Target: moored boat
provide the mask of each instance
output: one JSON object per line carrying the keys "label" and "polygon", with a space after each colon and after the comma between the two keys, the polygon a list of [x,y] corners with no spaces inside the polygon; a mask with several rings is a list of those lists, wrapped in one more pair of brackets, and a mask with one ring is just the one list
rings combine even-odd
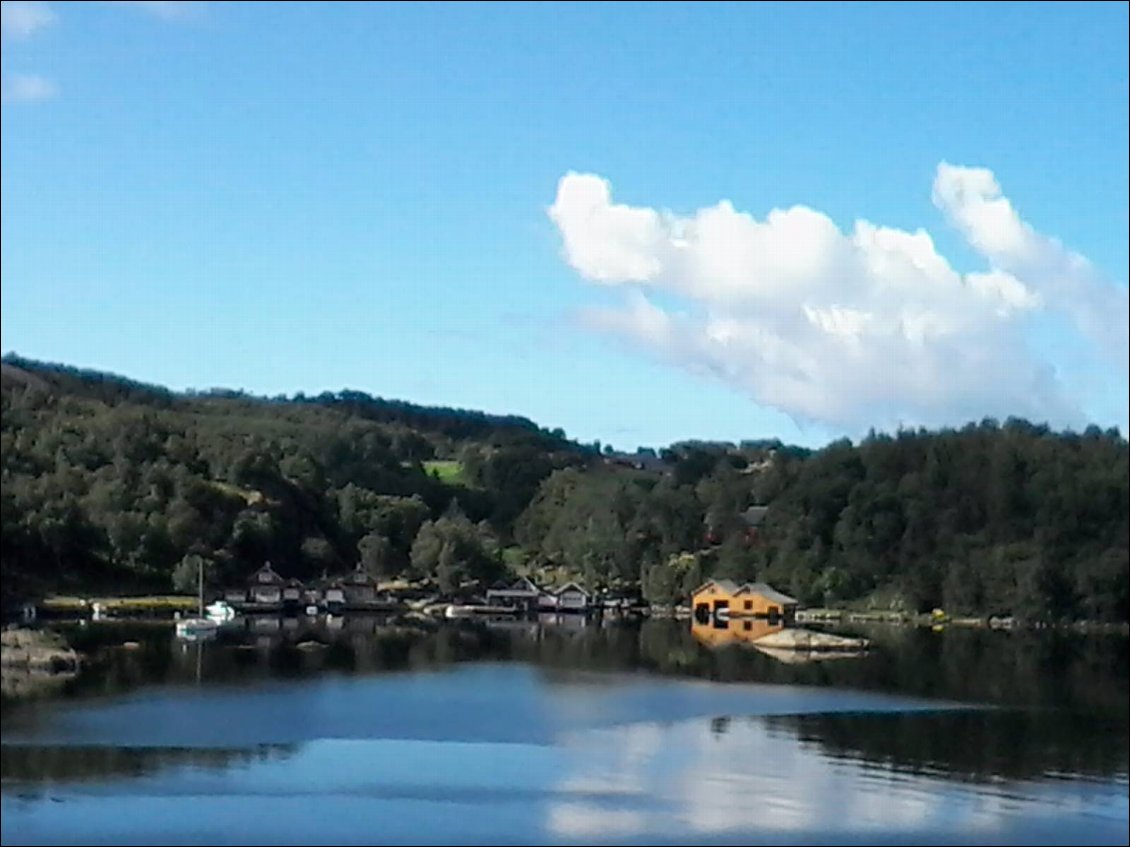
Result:
{"label": "moored boat", "polygon": [[175,627],[177,637],[186,640],[198,640],[214,636],[219,628],[219,622],[205,615],[203,595],[203,561],[198,559],[198,612],[197,616],[177,620]]}
{"label": "moored boat", "polygon": [[218,622],[206,617],[195,617],[179,620],[176,624],[176,636],[186,640],[197,640],[214,636],[220,627]]}
{"label": "moored boat", "polygon": [[224,601],[217,601],[205,607],[205,616],[209,619],[218,622],[230,621],[235,617],[236,613],[234,608]]}

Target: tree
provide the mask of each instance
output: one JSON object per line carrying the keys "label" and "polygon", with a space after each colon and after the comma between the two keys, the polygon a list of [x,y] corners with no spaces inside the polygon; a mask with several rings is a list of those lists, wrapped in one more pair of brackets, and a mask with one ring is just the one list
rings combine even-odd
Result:
{"label": "tree", "polygon": [[301,550],[303,556],[310,564],[313,572],[332,570],[337,564],[337,556],[330,542],[324,538],[318,537],[307,537],[302,541]]}
{"label": "tree", "polygon": [[396,574],[394,562],[391,555],[391,544],[387,538],[377,533],[372,532],[364,535],[358,543],[359,562],[362,569],[372,576],[391,576]]}
{"label": "tree", "polygon": [[676,569],[666,564],[656,564],[651,566],[645,571],[642,582],[642,590],[644,598],[650,603],[663,604],[674,604],[680,599],[679,575]]}
{"label": "tree", "polygon": [[441,591],[447,594],[452,594],[458,591],[462,584],[463,571],[457,559],[454,544],[449,541],[442,543],[436,567],[436,578]]}
{"label": "tree", "polygon": [[173,571],[171,579],[174,590],[179,593],[196,595],[202,575],[205,587],[210,585],[213,577],[213,563],[205,557],[195,553],[185,554]]}
{"label": "tree", "polygon": [[422,525],[412,545],[410,558],[412,572],[418,578],[429,576],[434,574],[438,568],[439,558],[444,545],[444,539],[442,530],[437,528],[436,522],[429,520]]}

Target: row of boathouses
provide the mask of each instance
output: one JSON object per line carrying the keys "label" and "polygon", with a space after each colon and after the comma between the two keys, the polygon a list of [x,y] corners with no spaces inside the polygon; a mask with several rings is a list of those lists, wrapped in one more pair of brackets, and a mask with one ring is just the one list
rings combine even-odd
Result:
{"label": "row of boathouses", "polygon": [[[375,578],[359,568],[346,576],[326,576],[308,583],[295,578],[283,578],[268,562],[250,575],[245,585],[225,588],[221,598],[236,610],[265,611],[276,609],[300,609],[314,607],[325,609],[375,610],[395,606],[404,599],[381,590]],[[542,587],[524,577],[512,582],[499,582],[486,589],[485,594],[471,599],[471,604],[518,613],[557,612],[586,612],[596,609],[614,608],[623,609],[639,607],[639,598],[596,596],[574,581],[553,589]]]}
{"label": "row of boathouses", "polygon": [[[345,576],[325,576],[307,583],[295,578],[283,578],[268,562],[251,574],[244,586],[230,587],[223,591],[223,600],[234,608],[252,610],[318,608],[366,610],[395,605],[398,599],[380,589],[376,579],[360,568]],[[542,587],[526,576],[513,581],[496,583],[471,602],[495,609],[524,613],[551,612],[586,612],[595,610],[640,608],[644,604],[637,598],[592,594],[576,581],[552,588]],[[737,583],[720,578],[706,582],[691,593],[691,609],[697,619],[747,616],[792,619],[797,609],[797,601],[763,583]]]}
{"label": "row of boathouses", "polygon": [[322,608],[355,609],[377,608],[391,603],[392,598],[379,592],[377,581],[360,568],[345,576],[324,576],[307,584],[295,578],[283,578],[268,562],[251,574],[245,585],[225,588],[222,593],[223,600],[235,609],[252,609],[307,608],[312,606]]}

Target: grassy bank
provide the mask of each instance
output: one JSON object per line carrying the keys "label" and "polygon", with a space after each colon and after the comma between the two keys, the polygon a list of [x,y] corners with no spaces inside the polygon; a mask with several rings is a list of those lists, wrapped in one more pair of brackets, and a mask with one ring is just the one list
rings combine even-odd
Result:
{"label": "grassy bank", "polygon": [[185,595],[153,595],[134,597],[96,597],[58,596],[48,597],[39,604],[44,611],[58,614],[69,613],[80,615],[91,613],[96,605],[108,613],[132,613],[155,612],[191,611],[197,609],[198,601],[196,597]]}

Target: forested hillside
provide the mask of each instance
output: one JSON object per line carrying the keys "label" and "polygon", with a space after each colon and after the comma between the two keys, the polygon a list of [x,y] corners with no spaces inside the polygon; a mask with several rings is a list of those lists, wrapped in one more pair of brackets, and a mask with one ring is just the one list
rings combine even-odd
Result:
{"label": "forested hillside", "polygon": [[[271,400],[224,391],[182,395],[107,375],[6,357],[3,368],[2,421],[3,586],[6,594],[68,589],[168,590],[178,564],[191,552],[213,562],[211,578],[217,583],[240,581],[268,559],[286,576],[308,577],[341,572],[360,564],[379,576],[411,572],[434,576],[443,547],[450,547],[448,581],[497,575],[501,565],[500,549],[514,519],[551,470],[585,461],[586,452],[524,419],[385,401],[354,392]],[[462,460],[464,480],[443,482],[428,466],[432,459]]]}
{"label": "forested hillside", "polygon": [[166,590],[184,579],[182,560],[195,553],[209,561],[214,582],[238,581],[267,559],[285,576],[308,577],[362,567],[377,575],[432,579],[445,591],[527,570],[547,579],[581,578],[591,587],[638,587],[654,602],[676,601],[707,576],[765,579],[811,605],[868,599],[889,607],[1012,614],[1036,619],[1126,619],[1128,614],[1128,448],[1119,432],[1055,433],[1023,421],[986,421],[956,430],[873,435],[856,445],[843,440],[815,452],[767,440],[728,444],[688,442],[628,455],[578,444],[524,419],[394,402],[355,392],[266,399],[226,391],[180,394],[117,377],[7,357],[3,363],[2,424],[3,588],[6,598],[60,590]]}

